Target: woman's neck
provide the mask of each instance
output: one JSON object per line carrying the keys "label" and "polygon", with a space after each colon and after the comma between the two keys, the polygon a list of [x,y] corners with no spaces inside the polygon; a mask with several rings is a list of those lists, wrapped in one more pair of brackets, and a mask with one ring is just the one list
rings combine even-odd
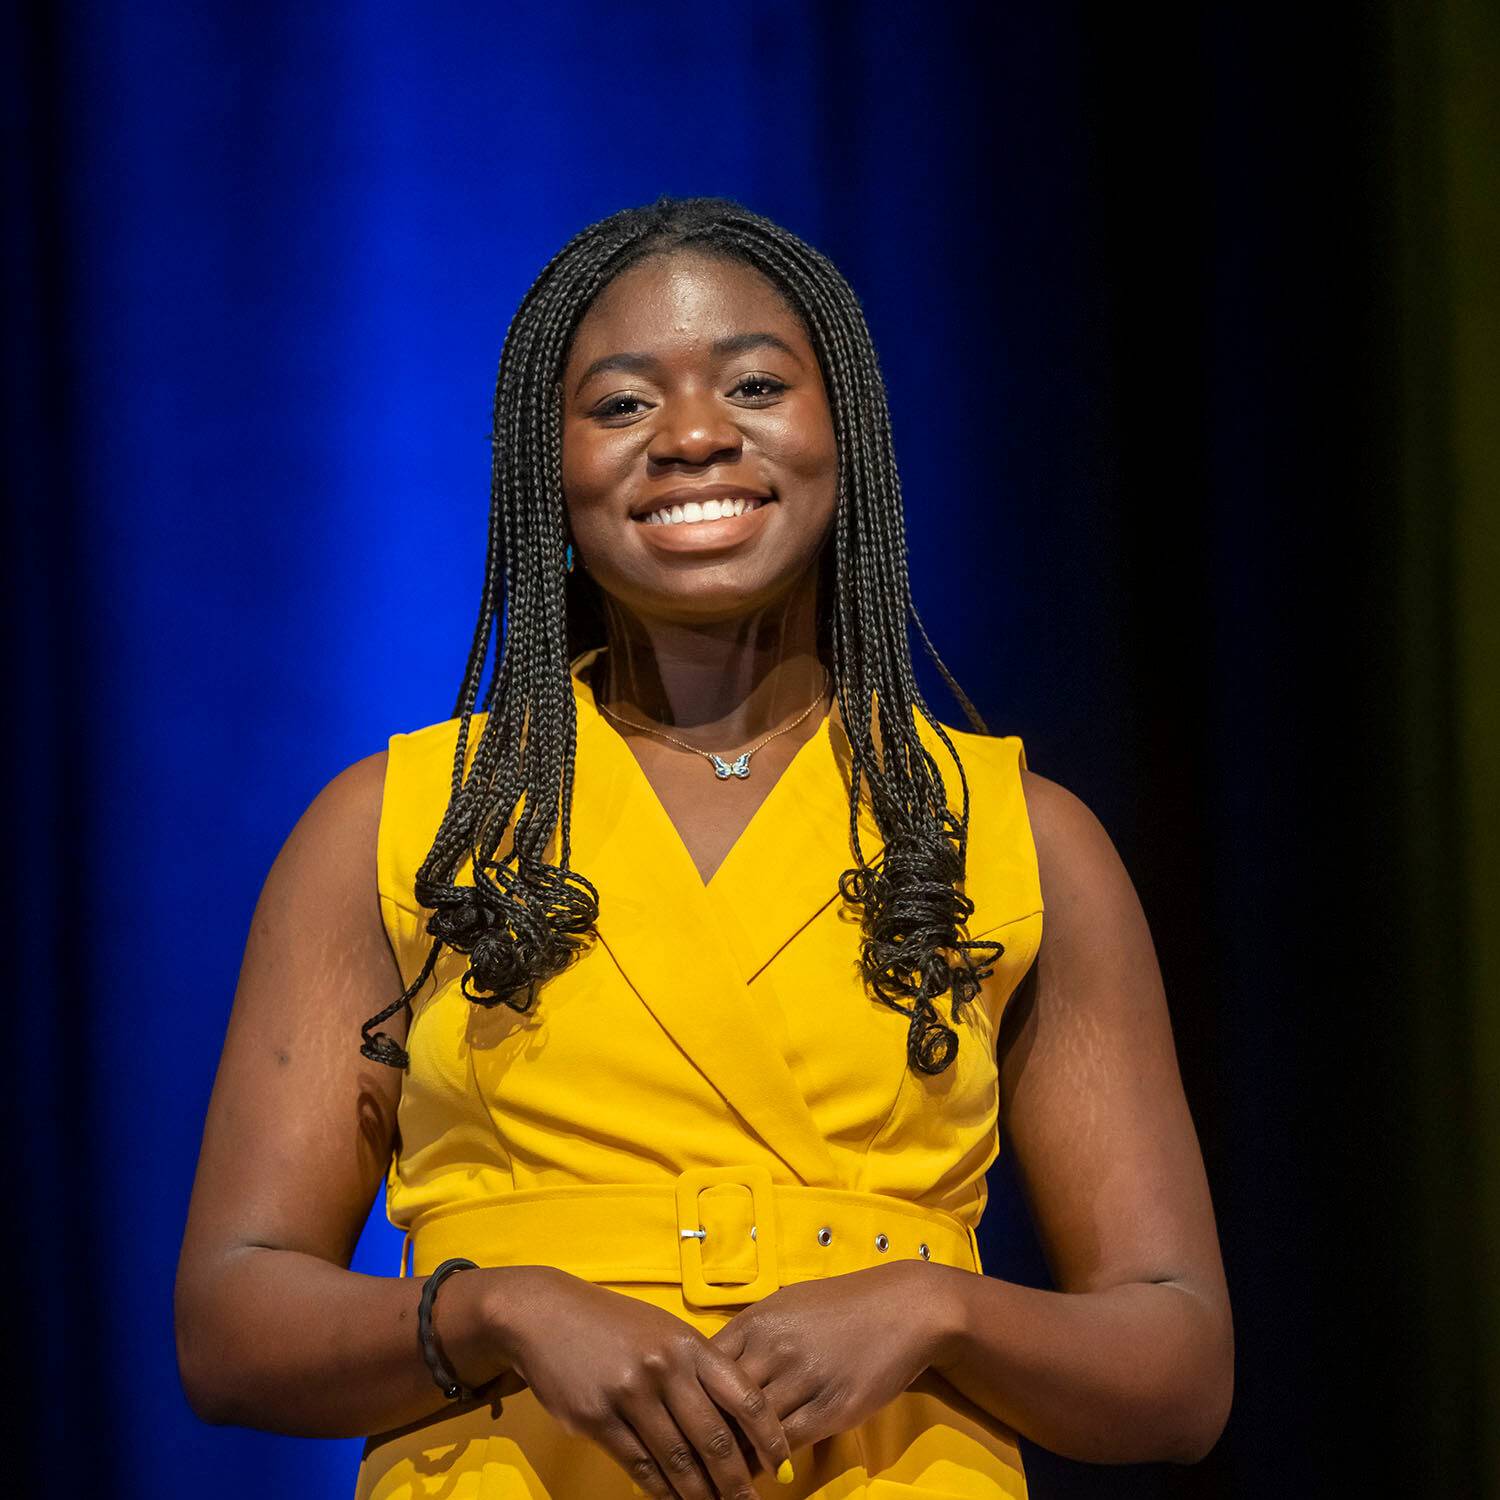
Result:
{"label": "woman's neck", "polygon": [[607,647],[596,667],[595,687],[602,704],[627,718],[684,731],[684,738],[716,745],[740,745],[776,729],[822,697],[828,678],[816,648],[816,597],[811,588],[799,590],[771,609],[730,621],[706,623],[661,620],[638,616],[607,600]]}

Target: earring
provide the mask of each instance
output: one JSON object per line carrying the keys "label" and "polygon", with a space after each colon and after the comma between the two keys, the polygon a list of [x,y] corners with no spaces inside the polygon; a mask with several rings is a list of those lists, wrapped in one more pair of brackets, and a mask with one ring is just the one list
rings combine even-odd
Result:
{"label": "earring", "polygon": [[571,574],[574,570],[574,550],[573,545],[570,541],[567,545],[565,557],[565,571]]}

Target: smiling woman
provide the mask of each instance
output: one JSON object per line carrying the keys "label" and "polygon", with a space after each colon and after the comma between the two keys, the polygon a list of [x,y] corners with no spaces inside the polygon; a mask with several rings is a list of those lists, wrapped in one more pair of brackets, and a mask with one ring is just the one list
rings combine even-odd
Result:
{"label": "smiling woman", "polygon": [[[189,1397],[203,1417],[310,1435],[366,1434],[360,1500],[657,1496],[1014,1497],[1026,1494],[1017,1435],[1101,1462],[1199,1457],[1227,1416],[1233,1342],[1212,1213],[1144,916],[1107,836],[1077,798],[1028,770],[1020,738],[992,736],[939,661],[970,728],[939,722],[916,688],[910,649],[906,541],[884,386],[857,298],[829,261],[785,230],[725,199],[662,200],[591,225],[544,267],[506,335],[495,396],[490,541],[475,636],[452,717],[405,734],[334,779],[295,827],[261,894],[210,1110],[177,1281],[178,1354]],[[1003,1116],[1059,1290],[1035,1292],[984,1276],[976,1234]],[[381,1180],[416,1275],[354,1276],[349,1256]],[[497,662],[481,698],[492,636],[504,612]],[[372,994],[394,997],[355,1031]]]}
{"label": "smiling woman", "polygon": [[[641,591],[658,600],[669,587],[661,568],[681,570],[685,559],[719,560],[715,569],[695,569],[691,584],[705,610],[704,592],[719,591],[719,614],[743,611],[752,567],[774,584],[818,554],[834,516],[838,452],[818,361],[800,318],[767,278],[745,264],[681,250],[640,261],[616,278],[594,304],[576,334],[564,376],[563,484],[572,530],[584,559],[604,595],[627,603]],[[688,428],[686,477],[661,461],[668,427]],[[623,539],[602,534],[624,518],[665,528]],[[792,499],[772,519],[769,509],[783,493]]]}

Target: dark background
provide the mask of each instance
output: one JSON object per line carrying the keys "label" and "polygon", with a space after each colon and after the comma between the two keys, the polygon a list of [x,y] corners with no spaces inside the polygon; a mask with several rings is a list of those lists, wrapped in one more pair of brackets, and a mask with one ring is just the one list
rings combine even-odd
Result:
{"label": "dark background", "polygon": [[[493,371],[511,311],[547,256],[585,222],[662,193],[724,193],[780,220],[833,256],[862,297],[886,368],[908,501],[914,591],[930,634],[995,731],[1024,736],[1030,766],[1081,795],[1114,836],[1151,920],[1214,1197],[1237,1323],[1236,1405],[1218,1448],[1199,1466],[1087,1467],[1026,1447],[1033,1496],[1500,1495],[1500,607],[1500,15],[1474,0],[1356,6],[1137,8],[806,5],[181,4],[24,5],[4,19],[7,579],[11,672],[11,1032],[7,1086],[15,1482],[49,1495],[349,1495],[359,1448],[199,1425],[177,1385],[169,1298],[199,1135],[253,902],[278,847],[315,792],[344,765],[451,711],[481,580]],[[1003,1154],[981,1236],[990,1274],[1047,1282]],[[389,1274],[397,1252],[378,1205],[355,1266]],[[929,700],[950,724],[964,720],[928,670]]]}

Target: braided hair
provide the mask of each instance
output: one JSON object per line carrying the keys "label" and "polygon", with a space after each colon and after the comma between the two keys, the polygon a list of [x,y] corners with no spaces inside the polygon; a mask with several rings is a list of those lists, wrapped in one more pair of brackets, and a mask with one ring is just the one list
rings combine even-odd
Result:
{"label": "braided hair", "polygon": [[[486,564],[478,619],[453,717],[460,719],[448,808],[414,883],[433,943],[420,974],[402,994],[361,1026],[363,1055],[405,1069],[410,1054],[377,1026],[413,1002],[446,945],[469,956],[461,991],[475,1004],[530,1013],[542,984],[570,963],[599,914],[599,891],[570,862],[577,719],[569,669],[576,652],[603,636],[600,589],[584,571],[566,567],[567,525],[561,479],[561,410],[556,388],[577,326],[600,292],[626,268],[649,256],[681,250],[745,263],[767,277],[801,318],[823,369],[839,456],[833,537],[819,562],[818,639],[833,679],[851,752],[850,835],[855,862],[839,879],[842,898],[861,909],[860,967],[874,999],[908,1017],[907,1064],[923,1074],[941,1074],[957,1055],[958,1035],[934,1006],[950,990],[952,1022],[976,995],[1004,946],[960,938],[974,904],[963,892],[970,794],[958,752],[921,697],[913,672],[905,619],[909,612],[933,661],[977,733],[989,731],[937,654],[911,602],[903,509],[884,384],[862,309],[849,284],[826,257],[786,230],[728,199],[662,197],[652,204],[615,213],[580,232],[549,261],[522,300],[503,342],[493,411],[491,503]],[[941,771],[915,731],[919,711],[952,755],[962,786],[962,813],[950,810]],[[466,777],[467,748],[492,630],[502,609],[497,664],[480,710],[487,716]],[[860,849],[857,808],[865,784],[885,849],[873,866]],[[560,823],[560,857],[548,864],[544,852]],[[455,873],[472,857],[473,885],[454,884]],[[872,695],[879,729],[879,754],[871,730]],[[511,848],[496,856],[514,819]]]}

